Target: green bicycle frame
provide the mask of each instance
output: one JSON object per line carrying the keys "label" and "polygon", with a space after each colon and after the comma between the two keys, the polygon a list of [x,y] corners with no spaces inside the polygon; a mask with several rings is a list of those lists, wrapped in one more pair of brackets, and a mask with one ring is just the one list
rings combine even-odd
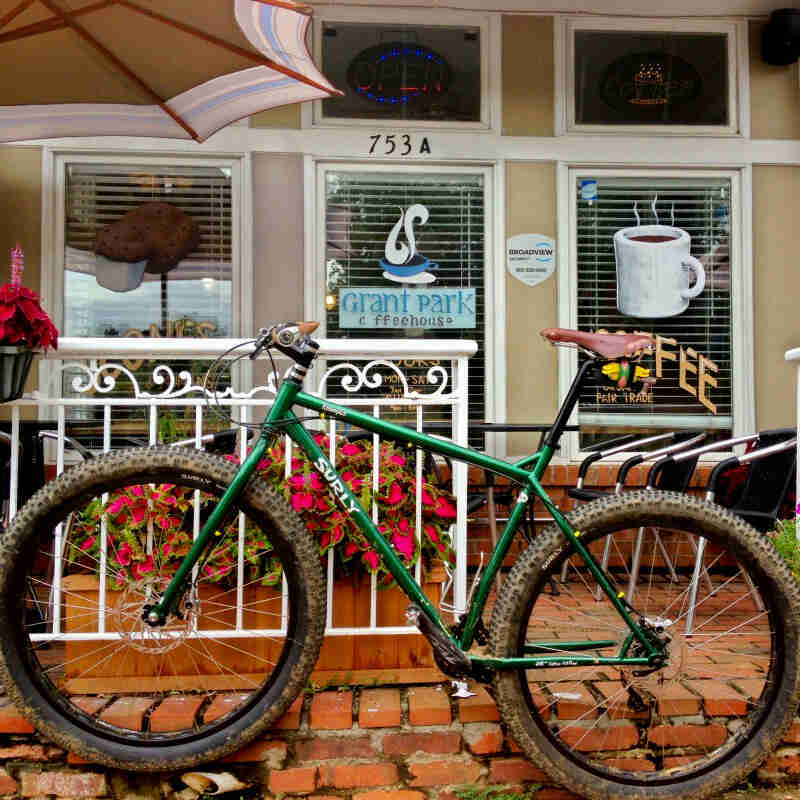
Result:
{"label": "green bicycle frame", "polygon": [[[502,461],[478,451],[364,414],[303,392],[299,383],[288,380],[283,382],[262,428],[261,435],[202,529],[158,603],[149,612],[151,621],[165,620],[185,590],[193,567],[213,541],[214,534],[251,478],[276,429],[283,430],[307,456],[329,485],[332,492],[381,558],[385,566],[411,601],[461,650],[468,651],[472,645],[491,586],[522,521],[529,498],[534,495],[539,498],[627,625],[630,631],[617,654],[608,656],[582,655],[581,651],[594,651],[616,646],[615,640],[527,642],[522,657],[497,658],[469,655],[474,666],[490,669],[530,669],[565,666],[598,665],[650,665],[661,655],[658,646],[642,629],[634,618],[622,592],[618,592],[581,539],[581,532],[573,529],[542,488],[540,480],[556,449],[558,436],[572,410],[585,370],[581,370],[541,450],[515,463]],[[474,593],[474,597],[457,635],[451,633],[416,581],[339,475],[330,460],[302,425],[292,410],[293,406],[304,408],[393,440],[488,470],[505,477],[520,487],[519,497]],[[639,642],[641,655],[627,656],[633,641]],[[556,649],[570,655],[543,655]]]}

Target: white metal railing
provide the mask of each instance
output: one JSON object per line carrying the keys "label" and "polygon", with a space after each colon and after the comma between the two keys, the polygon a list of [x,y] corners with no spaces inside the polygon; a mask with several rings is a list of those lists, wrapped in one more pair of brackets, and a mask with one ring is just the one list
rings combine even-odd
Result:
{"label": "white metal railing", "polygon": [[[241,341],[229,339],[61,338],[58,351],[49,353],[43,373],[48,380],[41,390],[11,404],[9,518],[17,512],[19,490],[21,411],[27,406],[38,406],[40,419],[55,419],[57,432],[54,459],[57,474],[65,470],[65,436],[70,418],[84,408],[102,412],[103,451],[111,450],[113,409],[139,407],[147,410],[147,437],[151,444],[158,442],[158,412],[165,407],[194,408],[195,443],[200,446],[208,395],[202,384],[194,383],[191,374],[164,363],[215,358]],[[448,408],[452,439],[459,444],[468,444],[467,365],[477,348],[474,341],[444,340],[321,340],[320,362],[315,374],[306,381],[306,390],[324,397],[332,386],[337,386],[336,401],[347,406],[364,408],[379,417],[387,406],[407,408],[415,420],[417,431],[423,428],[425,409],[434,406]],[[467,470],[465,464],[454,464],[452,479],[458,514],[453,533],[456,562],[453,586],[453,603],[458,610],[466,606],[466,514]],[[271,373],[266,383],[239,391],[227,389],[215,399],[242,423],[253,422],[255,409],[261,413],[273,403],[276,387]],[[326,634],[334,635],[415,633],[417,629],[406,626],[377,626],[377,581],[372,577],[369,625],[357,628],[333,626],[333,552],[328,553],[328,614]],[[55,630],[34,638],[87,639],[115,637],[115,633],[105,630],[104,582],[101,578],[97,631],[64,633],[55,619]],[[242,564],[238,567],[236,628],[218,632],[204,631],[204,635],[241,636],[268,632],[245,630],[242,625]],[[416,451],[416,533],[421,537],[422,452]],[[155,365],[147,368],[155,391],[143,388],[129,362],[142,359]],[[398,362],[433,362],[412,385]],[[393,376],[393,396],[382,395],[383,380],[381,370]],[[379,450],[376,446],[373,467],[373,488],[377,487]],[[122,377],[127,378],[131,396],[118,396]],[[331,449],[334,457],[336,421],[330,419]],[[291,441],[287,439],[287,476],[291,466]],[[72,377],[66,392],[62,391],[65,374]],[[245,436],[240,439],[241,455],[246,451]],[[60,597],[54,598],[54,609],[60,609]],[[377,520],[378,508],[373,505],[373,518]],[[284,620],[287,593],[284,586]],[[419,561],[415,573],[420,577]]]}
{"label": "white metal railing", "polygon": [[[798,461],[795,498],[796,505],[795,514],[796,521],[800,524],[800,348],[793,348],[785,352],[785,360],[792,362],[796,362],[797,378],[795,387],[796,401],[797,448]],[[800,537],[800,533],[796,534]]]}

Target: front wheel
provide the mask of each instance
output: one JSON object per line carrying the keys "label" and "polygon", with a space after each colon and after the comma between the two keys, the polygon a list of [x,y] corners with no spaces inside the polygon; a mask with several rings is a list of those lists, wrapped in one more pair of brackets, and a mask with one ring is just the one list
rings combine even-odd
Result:
{"label": "front wheel", "polygon": [[[536,651],[562,663],[549,668],[500,672],[495,677],[496,698],[504,720],[523,751],[557,781],[586,797],[599,799],[705,797],[726,789],[756,768],[779,741],[792,720],[798,703],[798,656],[800,592],[789,570],[764,536],[722,508],[682,494],[641,491],[588,503],[569,517],[571,523],[599,562],[605,551],[616,592],[628,596],[634,618],[665,646],[666,659],[658,669],[602,663],[611,656],[644,654],[627,625],[559,530],[549,528],[525,551],[502,586],[491,621],[493,655],[511,657]],[[598,660],[575,666],[580,655]],[[585,641],[603,642],[592,648],[579,645]]]}
{"label": "front wheel", "polygon": [[235,474],[235,467],[221,458],[185,448],[144,448],[108,454],[69,470],[39,491],[14,519],[0,549],[0,676],[14,701],[36,727],[59,744],[94,761],[129,770],[156,770],[205,763],[241,747],[274,722],[300,693],[316,661],[325,629],[325,585],[317,547],[297,516],[273,488],[252,481],[225,522],[216,530],[213,544],[193,572],[189,587],[165,625],[149,624],[146,612],[160,597],[200,529]]}

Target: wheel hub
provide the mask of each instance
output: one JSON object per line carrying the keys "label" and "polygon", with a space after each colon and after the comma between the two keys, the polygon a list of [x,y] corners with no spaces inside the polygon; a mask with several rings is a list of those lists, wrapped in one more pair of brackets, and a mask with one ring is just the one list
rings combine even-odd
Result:
{"label": "wheel hub", "polygon": [[130,647],[142,653],[157,654],[168,652],[175,649],[181,645],[194,628],[199,610],[197,603],[186,603],[181,616],[171,615],[162,625],[158,613],[148,610],[154,606],[168,582],[161,578],[151,578],[129,583],[119,595],[113,608],[111,616],[113,628]]}
{"label": "wheel hub", "polygon": [[[652,669],[642,670],[623,671],[623,675],[628,685],[638,688],[651,689],[669,683],[675,683],[685,677],[685,671],[688,660],[688,644],[684,636],[676,630],[672,632],[671,625],[662,628],[663,632],[656,636],[663,646],[663,654],[662,663]],[[665,632],[670,629],[670,633]]]}

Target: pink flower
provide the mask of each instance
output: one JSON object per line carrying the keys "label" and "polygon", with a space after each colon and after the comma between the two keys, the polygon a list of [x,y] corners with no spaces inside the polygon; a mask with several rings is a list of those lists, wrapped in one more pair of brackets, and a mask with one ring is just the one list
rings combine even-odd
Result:
{"label": "pink flower", "polygon": [[380,560],[376,552],[371,550],[367,550],[362,556],[363,560],[372,571],[377,570]]}
{"label": "pink flower", "polygon": [[389,456],[389,461],[394,464],[401,466],[404,466],[406,463],[406,459],[402,456],[398,454],[393,454]]}
{"label": "pink flower", "polygon": [[130,489],[131,493],[137,496],[143,496],[144,492],[142,486],[138,485],[130,487]]}
{"label": "pink flower", "polygon": [[394,482],[391,487],[387,499],[388,504],[397,505],[405,499],[405,494],[398,483]]}
{"label": "pink flower", "polygon": [[344,455],[348,456],[357,455],[363,453],[364,451],[358,444],[352,443],[347,443],[341,447],[340,452]]}
{"label": "pink flower", "polygon": [[364,479],[351,470],[346,470],[340,473],[343,481],[349,485],[353,492],[359,492],[365,483]]}
{"label": "pink flower", "polygon": [[426,525],[424,529],[425,533],[430,540],[435,544],[439,542],[439,536],[437,531],[435,527],[431,525]]}
{"label": "pink flower", "polygon": [[131,564],[132,549],[126,541],[119,549],[115,560],[119,564],[125,566]]}
{"label": "pink flower", "polygon": [[118,497],[106,508],[110,514],[116,514],[120,512],[126,504],[122,497]]}
{"label": "pink flower", "polygon": [[392,543],[396,550],[408,560],[412,558],[414,551],[414,541],[412,536],[404,536],[396,532],[392,538]]}
{"label": "pink flower", "polygon": [[306,509],[312,508],[314,503],[314,498],[312,494],[307,492],[296,492],[291,495],[291,500],[294,510],[300,512]]}
{"label": "pink flower", "polygon": [[81,543],[80,548],[82,551],[86,551],[90,549],[94,545],[96,540],[96,536],[92,536]]}
{"label": "pink flower", "polygon": [[345,548],[345,556],[350,557],[355,554],[359,550],[359,546],[354,542],[348,542]]}
{"label": "pink flower", "polygon": [[439,517],[449,519],[455,519],[457,515],[456,508],[452,503],[443,497],[439,497],[437,500],[437,505],[434,511]]}
{"label": "pink flower", "polygon": [[134,562],[131,567],[134,577],[138,579],[152,572],[154,568],[154,563],[152,554],[150,554],[145,561],[138,564]]}

